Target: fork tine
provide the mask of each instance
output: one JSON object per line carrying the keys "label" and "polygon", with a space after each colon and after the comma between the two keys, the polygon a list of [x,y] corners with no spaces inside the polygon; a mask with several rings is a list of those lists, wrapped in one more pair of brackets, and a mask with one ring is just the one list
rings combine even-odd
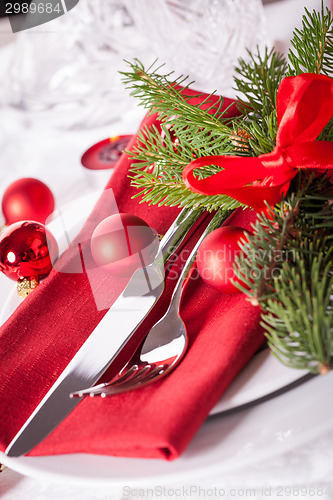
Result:
{"label": "fork tine", "polygon": [[144,367],[136,377],[123,383],[119,384],[106,384],[102,390],[98,393],[103,397],[111,396],[116,394],[120,392],[130,391],[135,389],[140,388],[149,383],[153,379],[157,380],[158,375],[164,375],[167,370],[168,366],[164,365],[158,365],[154,366],[149,366]]}
{"label": "fork tine", "polygon": [[137,368],[136,372],[130,377],[121,381],[117,380],[103,384],[96,391],[96,387],[92,387],[91,389],[86,389],[84,396],[88,395],[92,397],[97,396],[105,397],[109,395],[113,395],[130,390],[134,387],[141,385],[141,380],[145,380],[145,375],[153,371],[151,365],[146,365],[141,369]]}
{"label": "fork tine", "polygon": [[136,374],[136,373],[139,368],[138,364],[135,364],[131,366],[126,365],[121,371],[121,372],[108,382],[104,385],[108,384],[107,385],[115,383],[121,383],[126,381]]}
{"label": "fork tine", "polygon": [[120,387],[124,388],[128,386],[133,384],[140,383],[140,380],[147,377],[154,371],[155,365],[148,364],[137,366],[137,370],[132,375],[132,376],[122,380],[118,379],[107,383],[101,387],[101,391],[104,388],[103,392],[107,392],[107,388],[114,389]]}
{"label": "fork tine", "polygon": [[123,375],[119,376],[116,375],[115,378],[110,381],[82,390],[72,393],[69,397],[76,398],[81,398],[86,396],[90,396],[92,397],[96,395],[101,395],[107,390],[104,388],[109,387],[114,389],[117,387],[126,387],[126,385],[131,383],[137,380],[137,378],[146,373],[151,367],[151,365],[146,366],[140,370],[141,366],[136,365],[132,365]]}
{"label": "fork tine", "polygon": [[113,383],[107,385],[106,387],[116,387],[121,385],[123,387],[130,384],[135,383],[141,384],[147,380],[149,380],[157,375],[160,370],[161,370],[162,366],[160,365],[158,366],[154,364],[148,364],[144,366],[143,365],[142,369],[138,370],[136,374],[129,380],[123,383],[119,384],[117,380]]}
{"label": "fork tine", "polygon": [[121,377],[116,378],[114,380],[71,394],[72,397],[81,397],[91,396],[89,397],[99,396],[104,397],[118,394],[119,393],[135,389],[137,387],[141,387],[160,375],[164,374],[168,367],[168,365],[159,364],[159,365],[147,364],[141,368],[137,365],[133,366]]}
{"label": "fork tine", "polygon": [[[87,396],[92,396],[101,394],[106,386],[119,384],[124,383],[131,379],[135,374],[140,367],[137,365],[133,365],[125,371],[122,375],[117,375],[112,379],[110,381],[106,382],[78,391],[71,393],[70,396],[72,398],[81,398]],[[125,366],[120,373],[121,373],[125,370],[126,366]]]}
{"label": "fork tine", "polygon": [[127,381],[120,384],[107,384],[97,393],[91,393],[91,395],[95,396],[99,395],[103,398],[125,392],[130,391],[141,388],[152,380],[157,380],[159,374],[161,375],[165,373],[167,370],[164,365],[159,365],[154,367],[150,366],[145,366],[135,378]]}

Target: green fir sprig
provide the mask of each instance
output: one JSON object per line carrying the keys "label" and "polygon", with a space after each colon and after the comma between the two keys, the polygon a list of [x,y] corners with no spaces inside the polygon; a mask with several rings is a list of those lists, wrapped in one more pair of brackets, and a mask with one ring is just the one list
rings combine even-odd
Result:
{"label": "green fir sprig", "polygon": [[333,365],[333,309],[332,298],[333,276],[333,255],[332,238],[333,216],[333,185],[326,176],[314,178],[313,174],[302,174],[297,179],[298,187],[281,204],[279,209],[268,210],[268,214],[261,214],[253,228],[253,234],[244,239],[240,245],[243,251],[236,259],[236,274],[244,284],[236,284],[249,298],[252,304],[263,308],[262,325],[266,331],[269,346],[282,363],[295,368],[307,369],[314,373],[326,373]]}
{"label": "green fir sprig", "polygon": [[322,5],[320,13],[315,11],[311,12],[305,8],[305,14],[302,19],[302,29],[294,29],[294,34],[291,43],[292,47],[289,51],[288,57],[289,61],[288,74],[295,75],[307,72],[321,74],[325,74],[329,76],[333,76],[333,42],[332,19],[332,14],[330,10],[326,8]]}
{"label": "green fir sprig", "polygon": [[[249,110],[244,101],[239,103],[239,116],[230,121],[226,116],[226,110],[222,111],[223,97],[213,100],[214,93],[197,103],[192,102],[201,94],[185,95],[189,85],[185,77],[173,78],[173,73],[162,75],[158,73],[162,67],[154,64],[146,70],[140,62],[136,60],[129,64],[131,71],[123,73],[123,81],[132,94],[140,99],[140,104],[149,109],[150,113],[156,112],[161,121],[162,133],[154,126],[149,129],[141,130],[137,147],[127,153],[135,160],[131,170],[132,183],[138,190],[138,197],[151,204],[178,206],[199,205],[210,211],[222,206],[226,209],[236,208],[242,204],[225,195],[209,196],[193,193],[182,182],[181,175],[185,166],[197,157],[216,155],[256,156],[273,150],[277,126],[275,108],[267,103],[268,115],[261,114],[261,121],[257,115],[258,101],[253,100],[255,106]],[[279,82],[281,78],[281,68],[286,66],[281,56],[273,52],[265,54],[265,70]],[[248,75],[247,87],[238,82],[239,90],[247,100],[252,95],[254,87],[248,82],[255,74],[242,62],[242,71]],[[268,103],[272,95],[272,84],[269,77],[256,80],[256,85],[261,95],[268,95]],[[209,176],[216,172],[217,167],[212,165],[206,168],[205,175]],[[263,62],[259,54],[251,59],[259,66]],[[171,138],[177,138],[176,147]],[[199,170],[196,175],[203,175]]]}
{"label": "green fir sprig", "polygon": [[[132,90],[132,94],[140,98],[141,103],[152,112],[157,112],[161,122],[161,131],[154,126],[140,131],[138,145],[127,153],[135,160],[132,165],[130,177],[134,186],[138,189],[138,195],[144,203],[172,206],[201,206],[210,211],[220,208],[233,209],[239,207],[240,203],[224,195],[208,196],[194,193],[187,188],[182,181],[182,171],[187,164],[198,157],[219,154],[237,154],[236,141],[247,142],[236,133],[235,124],[228,123],[222,110],[223,98],[212,101],[213,94],[197,104],[190,103],[201,94],[186,95],[187,83],[185,78],[172,79],[172,74],[161,75],[156,72],[162,67],[153,65],[146,71],[138,60],[131,64],[131,72],[123,73],[125,85]],[[207,176],[216,171],[216,167],[213,166],[205,171]]]}

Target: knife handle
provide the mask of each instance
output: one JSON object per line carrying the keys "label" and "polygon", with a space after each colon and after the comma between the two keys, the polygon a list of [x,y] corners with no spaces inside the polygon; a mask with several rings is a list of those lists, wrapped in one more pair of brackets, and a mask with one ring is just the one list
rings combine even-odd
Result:
{"label": "knife handle", "polygon": [[208,214],[205,209],[200,207],[194,208],[186,208],[185,206],[162,239],[159,248],[159,254],[162,254],[164,266],[185,240],[192,234],[199,224]]}

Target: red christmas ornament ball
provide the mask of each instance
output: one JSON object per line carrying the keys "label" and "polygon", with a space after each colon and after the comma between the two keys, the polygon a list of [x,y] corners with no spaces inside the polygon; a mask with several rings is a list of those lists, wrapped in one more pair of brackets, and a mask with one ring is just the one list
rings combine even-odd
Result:
{"label": "red christmas ornament ball", "polygon": [[127,277],[131,276],[137,269],[147,266],[154,260],[158,249],[158,240],[156,232],[142,219],[134,215],[123,213],[112,215],[103,220],[96,228],[93,233],[91,241],[91,250],[94,261],[97,266],[103,266],[106,272],[116,276]]}
{"label": "red christmas ornament ball", "polygon": [[7,225],[24,220],[30,220],[39,222],[45,225],[45,221],[54,210],[54,198],[50,189],[42,182],[33,178],[21,178],[8,186],[2,198],[2,209]]}
{"label": "red christmas ornament ball", "polygon": [[225,226],[213,231],[204,239],[199,248],[196,261],[199,274],[205,283],[221,292],[232,294],[240,292],[231,281],[241,282],[236,276],[233,267],[236,255],[241,252],[239,245],[240,238],[244,239],[249,232],[237,226]]}
{"label": "red christmas ornament ball", "polygon": [[33,221],[21,221],[13,224],[8,227],[1,233],[0,240],[0,270],[8,277],[13,280],[18,280],[24,278],[34,278],[38,281],[46,277],[52,269],[52,264],[58,256],[58,246],[56,241],[52,234],[40,223]]}

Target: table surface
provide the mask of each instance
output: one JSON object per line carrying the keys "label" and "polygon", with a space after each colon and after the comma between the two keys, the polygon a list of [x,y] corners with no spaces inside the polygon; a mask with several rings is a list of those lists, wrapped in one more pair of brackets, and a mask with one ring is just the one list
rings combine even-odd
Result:
{"label": "table surface", "polygon": [[[71,132],[51,128],[41,130],[38,125],[29,123],[24,120],[24,113],[13,112],[4,103],[0,108],[0,142],[3,152],[0,159],[0,195],[13,179],[25,176],[37,177],[53,187],[57,207],[94,190],[102,189],[108,174],[91,179],[80,166],[79,158],[83,151],[93,143],[112,135],[134,133],[144,112],[132,107],[118,120],[105,127]],[[221,496],[221,488],[225,489],[223,498],[236,498],[232,488],[244,488],[238,493],[245,498],[284,498],[288,496],[299,496],[303,498],[315,498],[311,485],[317,488],[315,497],[333,499],[333,437],[324,435],[319,439],[312,441],[293,451],[247,469],[240,471],[241,477],[207,477],[200,482],[201,491],[191,494],[190,498],[202,498],[213,494],[211,488],[216,487],[215,496]],[[62,500],[91,500],[95,499],[154,498],[153,491],[121,488],[78,486],[65,481],[54,483],[24,476],[7,468],[0,475],[0,495],[3,500],[15,500],[31,498],[35,500],[62,498]],[[265,11],[269,36],[277,49],[286,52],[293,27],[298,21],[304,5],[308,6],[319,7],[320,0],[279,0],[265,3]],[[16,35],[12,34],[8,19],[1,19],[0,27],[0,63],[4,60],[4,48],[15,43]],[[273,483],[292,486],[305,484],[305,477],[308,489],[301,492],[295,488],[294,493],[284,490],[285,496],[278,496],[276,489],[270,489]],[[0,275],[1,298],[12,289],[12,283]],[[33,145],[37,136],[47,146],[41,151],[34,150]],[[163,498],[180,496],[176,489],[172,490],[170,486]],[[62,152],[56,152],[60,139],[62,146]],[[2,66],[3,78],[7,77]],[[193,485],[198,483],[193,476]],[[16,148],[18,139],[20,147]],[[66,150],[66,158],[62,157]],[[325,486],[325,490],[319,489]]]}

